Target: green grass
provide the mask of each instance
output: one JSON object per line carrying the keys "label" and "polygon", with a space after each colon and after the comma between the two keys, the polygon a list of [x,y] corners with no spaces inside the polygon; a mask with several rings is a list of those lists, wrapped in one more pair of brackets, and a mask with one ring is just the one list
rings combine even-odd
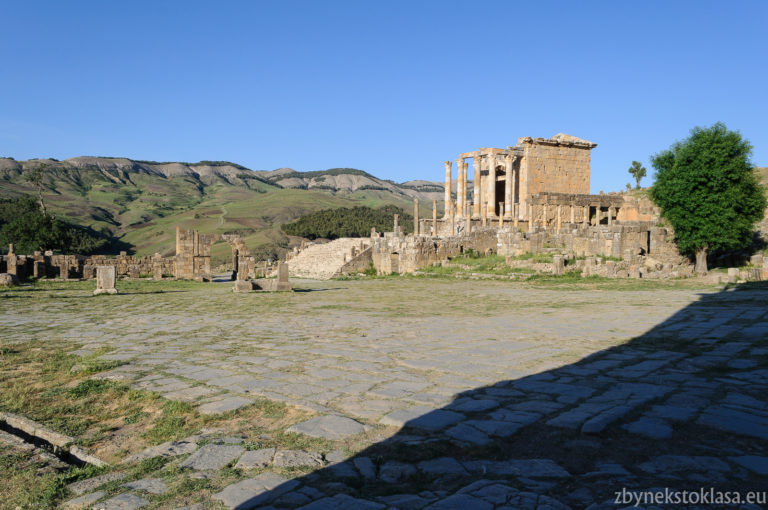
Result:
{"label": "green grass", "polygon": [[520,255],[510,257],[511,260],[522,260],[529,261],[533,263],[553,263],[553,254],[537,253],[525,253]]}

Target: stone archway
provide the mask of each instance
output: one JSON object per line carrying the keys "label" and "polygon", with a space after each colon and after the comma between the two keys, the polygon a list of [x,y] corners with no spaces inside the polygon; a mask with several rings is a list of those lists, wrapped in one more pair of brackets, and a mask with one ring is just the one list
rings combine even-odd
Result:
{"label": "stone archway", "polygon": [[239,235],[225,234],[201,234],[195,230],[183,230],[177,226],[176,235],[175,278],[180,279],[192,279],[200,281],[212,281],[211,262],[211,249],[214,244],[221,241],[227,242],[232,247],[234,272],[232,279],[245,280],[253,275],[254,262],[244,241]]}

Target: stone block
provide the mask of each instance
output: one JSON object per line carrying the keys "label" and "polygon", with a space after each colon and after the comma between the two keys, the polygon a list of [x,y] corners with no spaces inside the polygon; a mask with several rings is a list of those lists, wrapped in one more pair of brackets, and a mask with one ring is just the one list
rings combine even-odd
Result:
{"label": "stone block", "polygon": [[739,269],[737,268],[728,268],[728,283],[732,283],[732,284],[737,282],[739,278]]}
{"label": "stone block", "polygon": [[97,288],[93,293],[94,295],[107,294],[117,294],[118,292],[115,286],[116,280],[116,272],[114,266],[97,266],[96,271]]}
{"label": "stone block", "polygon": [[552,273],[555,275],[562,275],[564,272],[564,261],[562,255],[553,255],[553,266]]}
{"label": "stone block", "polygon": [[254,289],[254,284],[252,281],[240,280],[236,280],[233,288],[233,292],[237,293],[241,293],[252,292]]}
{"label": "stone block", "polygon": [[19,285],[19,281],[16,275],[7,273],[0,273],[0,287],[11,287]]}

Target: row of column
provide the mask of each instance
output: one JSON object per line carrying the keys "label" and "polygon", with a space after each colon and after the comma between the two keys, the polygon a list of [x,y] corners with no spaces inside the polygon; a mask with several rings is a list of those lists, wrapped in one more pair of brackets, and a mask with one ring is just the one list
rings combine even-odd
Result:
{"label": "row of column", "polygon": [[[569,205],[564,207],[570,207],[570,223],[576,223],[575,218],[575,212],[577,208],[582,208],[581,222],[584,226],[595,225],[599,225],[603,217],[601,206],[596,204],[583,206]],[[547,227],[549,222],[548,213],[548,204],[537,205],[529,204],[529,227],[533,228],[536,224]],[[615,217],[618,217],[620,208],[609,206],[607,213],[608,225],[612,225]],[[558,230],[562,226],[562,205],[557,205],[556,210],[555,220]],[[541,221],[535,210],[538,206],[542,208]],[[595,207],[595,218],[590,218],[590,207]]]}
{"label": "row of column", "polygon": [[[477,219],[484,217],[496,217],[496,181],[497,154],[487,154],[484,159],[487,164],[483,165],[480,153],[473,157],[474,176],[473,181],[473,202],[471,212],[472,218]],[[452,184],[452,161],[445,161],[445,187],[444,198],[445,210],[444,217],[448,218],[452,213],[460,218],[465,216],[468,205],[468,177],[467,173],[468,165],[464,157],[456,160],[458,174],[457,183],[457,198],[454,206],[451,194]],[[505,211],[501,214],[504,219],[513,219],[515,212],[515,199],[519,178],[514,171],[514,161],[516,156],[509,154],[504,156],[505,164],[505,182],[504,201],[500,203],[500,210]],[[486,166],[487,175],[483,175],[483,166]]]}

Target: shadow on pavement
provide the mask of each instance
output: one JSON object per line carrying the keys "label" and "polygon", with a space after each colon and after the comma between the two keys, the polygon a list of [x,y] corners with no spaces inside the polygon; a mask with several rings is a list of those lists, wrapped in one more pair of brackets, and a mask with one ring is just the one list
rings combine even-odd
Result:
{"label": "shadow on pavement", "polygon": [[[337,508],[441,508],[490,509],[494,508],[581,509],[614,508],[617,491],[688,490],[758,491],[768,486],[768,286],[759,283],[731,287],[717,293],[701,295],[700,299],[634,339],[556,369],[459,393],[447,406],[433,410],[417,405],[389,413],[381,422],[403,426],[397,433],[346,459],[326,455],[327,466],[291,481],[268,472],[235,483],[213,497],[237,509],[261,507],[324,509]],[[625,500],[621,508],[636,503]]]}

